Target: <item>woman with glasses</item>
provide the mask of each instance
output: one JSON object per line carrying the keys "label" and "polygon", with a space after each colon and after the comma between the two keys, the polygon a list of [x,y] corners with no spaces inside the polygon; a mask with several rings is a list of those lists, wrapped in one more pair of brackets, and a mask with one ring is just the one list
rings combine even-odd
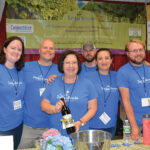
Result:
{"label": "woman with glasses", "polygon": [[97,94],[95,90],[94,85],[88,80],[77,75],[80,73],[81,69],[81,63],[78,55],[76,52],[69,50],[70,51],[65,51],[60,57],[58,64],[58,68],[61,73],[63,73],[64,74],[60,76],[59,75],[57,80],[56,80],[48,86],[43,94],[43,97],[41,105],[43,111],[50,115],[49,116],[49,128],[55,128],[59,130],[62,135],[67,135],[66,130],[62,129],[62,125],[60,120],[62,119],[61,111],[64,104],[60,99],[63,97],[65,99],[66,103],[66,104],[69,108],[72,114],[72,119],[73,117],[75,128],[78,133],[79,129],[84,130],[89,129],[89,120],[95,115],[97,108]]}
{"label": "woman with glasses", "polygon": [[110,50],[106,48],[100,48],[96,53],[95,60],[96,58],[97,67],[97,71],[88,73],[87,78],[91,80],[94,84],[95,85],[98,96],[97,100],[98,100],[97,104],[98,108],[96,114],[90,121],[90,128],[93,129],[104,130],[110,132],[112,135],[112,140],[114,137],[116,129],[117,117],[118,110],[119,92],[116,83],[116,73],[115,71],[111,71],[110,69],[112,61],[112,54]]}

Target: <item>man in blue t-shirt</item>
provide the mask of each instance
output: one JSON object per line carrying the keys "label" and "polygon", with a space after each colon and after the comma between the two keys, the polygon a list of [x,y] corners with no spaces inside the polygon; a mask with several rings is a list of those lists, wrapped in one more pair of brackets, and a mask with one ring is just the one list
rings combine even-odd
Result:
{"label": "man in blue t-shirt", "polygon": [[132,39],[132,40],[128,42],[125,48],[126,53],[129,59],[129,63],[126,64],[120,68],[117,74],[117,82],[124,106],[126,114],[131,126],[131,138],[136,140],[139,139],[140,130],[142,130],[142,118],[144,114],[150,114],[150,100],[149,102],[150,96],[150,67],[145,65],[145,48],[143,42],[137,39]]}
{"label": "man in blue t-shirt", "polygon": [[84,63],[82,63],[82,69],[80,73],[80,75],[84,75],[84,76],[88,73],[86,72],[92,71],[96,71],[96,62],[95,58],[96,50],[95,45],[91,42],[87,42],[85,43],[84,43],[82,51],[82,55],[84,60]]}
{"label": "man in blue t-shirt", "polygon": [[47,39],[42,42],[40,46],[39,53],[40,56],[38,61],[26,62],[24,69],[24,73],[26,86],[24,97],[24,122],[23,133],[21,141],[19,148],[30,148],[34,147],[35,140],[41,138],[42,134],[48,127],[48,115],[44,112],[41,109],[41,102],[42,98],[41,97],[46,88],[47,84],[47,81],[49,76],[54,74],[56,75],[60,75],[57,65],[52,62],[52,61],[55,56],[55,46],[53,41],[49,39]]}

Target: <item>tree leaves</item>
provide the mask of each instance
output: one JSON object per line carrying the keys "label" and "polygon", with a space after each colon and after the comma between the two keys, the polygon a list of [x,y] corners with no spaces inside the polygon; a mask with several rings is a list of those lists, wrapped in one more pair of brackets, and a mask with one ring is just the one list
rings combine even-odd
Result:
{"label": "tree leaves", "polygon": [[70,11],[78,9],[78,4],[77,6],[76,0],[33,0],[35,1],[29,0],[8,0],[6,1],[8,5],[7,8],[8,12],[7,13],[7,18],[11,18],[34,19],[38,19],[51,20],[55,20],[62,19],[63,15]]}

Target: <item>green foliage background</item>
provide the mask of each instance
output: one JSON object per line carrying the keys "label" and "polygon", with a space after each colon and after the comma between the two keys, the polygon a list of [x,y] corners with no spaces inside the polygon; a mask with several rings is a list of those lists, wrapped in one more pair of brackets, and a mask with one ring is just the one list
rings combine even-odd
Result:
{"label": "green foliage background", "polygon": [[[77,0],[6,0],[7,4],[7,18],[22,19],[31,19],[52,20],[61,20],[65,14],[71,11],[79,9],[77,2],[75,1]],[[145,24],[146,22],[146,17],[145,12],[146,14],[146,9],[145,5],[126,4],[110,3],[98,2],[90,1],[84,5],[80,8],[82,10],[90,11],[94,12],[96,16],[100,22],[119,22],[132,23]]]}
{"label": "green foliage background", "polygon": [[77,6],[76,0],[6,0],[7,4],[7,18],[24,19],[33,19],[50,20],[58,20],[62,19],[62,18],[67,12],[72,11],[78,9],[78,4]]}
{"label": "green foliage background", "polygon": [[145,24],[146,22],[146,9],[145,5],[131,4],[127,4],[109,3],[99,2],[99,3],[91,1],[92,2],[89,2],[80,9],[84,10],[88,10],[93,11],[99,20],[100,21],[115,22],[119,22],[132,23]]}

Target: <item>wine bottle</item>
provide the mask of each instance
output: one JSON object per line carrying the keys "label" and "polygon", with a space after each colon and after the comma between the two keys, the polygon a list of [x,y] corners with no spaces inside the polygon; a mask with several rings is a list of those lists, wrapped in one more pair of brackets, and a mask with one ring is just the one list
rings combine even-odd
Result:
{"label": "wine bottle", "polygon": [[65,121],[63,122],[67,132],[67,134],[70,134],[75,132],[75,126],[74,126],[72,117],[69,107],[67,107],[65,103],[64,98],[61,98],[61,102],[62,100],[64,104],[61,111],[63,118]]}

